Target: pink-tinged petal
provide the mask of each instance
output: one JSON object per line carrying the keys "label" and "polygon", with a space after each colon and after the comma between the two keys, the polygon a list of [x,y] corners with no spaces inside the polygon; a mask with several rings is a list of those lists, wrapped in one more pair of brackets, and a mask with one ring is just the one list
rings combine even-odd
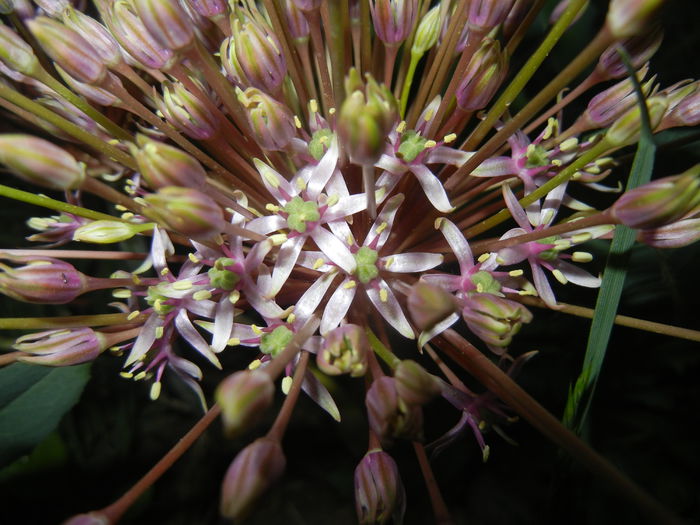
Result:
{"label": "pink-tinged petal", "polygon": [[326,222],[336,221],[348,216],[358,213],[366,209],[366,195],[363,193],[345,197],[341,199],[333,206],[328,209],[323,215],[322,220]]}
{"label": "pink-tinged petal", "polygon": [[324,253],[325,257],[341,268],[347,273],[354,273],[356,266],[355,259],[345,243],[328,231],[320,227],[314,228],[310,235],[320,250]]}
{"label": "pink-tinged petal", "polygon": [[222,367],[216,355],[212,350],[210,346],[204,339],[191,322],[185,310],[180,310],[175,318],[175,326],[182,337],[196,350],[210,361],[217,368],[221,369]]}
{"label": "pink-tinged petal", "polygon": [[227,343],[231,336],[234,318],[234,306],[229,299],[228,294],[224,294],[219,301],[216,308],[216,312],[214,320],[214,329],[211,347],[215,353],[221,352],[227,345]]}
{"label": "pink-tinged petal", "polygon": [[302,383],[302,389],[308,396],[331,416],[335,420],[339,422],[341,418],[338,408],[330,393],[316,377],[315,375],[308,370],[305,370],[304,379]]}
{"label": "pink-tinged petal", "polygon": [[327,225],[335,236],[342,241],[348,246],[356,244],[348,223],[347,221],[342,220],[328,223]]}
{"label": "pink-tinged petal", "polygon": [[[499,250],[497,258],[502,266],[506,266],[519,263],[528,258],[530,252],[526,244],[521,244],[515,246]],[[500,239],[507,239],[528,233],[521,228],[513,228],[504,234]]]}
{"label": "pink-tinged petal", "polygon": [[277,230],[281,230],[287,227],[286,219],[278,215],[270,215],[266,216],[260,217],[254,219],[247,224],[246,228],[257,233],[264,235]]}
{"label": "pink-tinged petal", "polygon": [[253,330],[251,325],[245,324],[234,323],[232,333],[232,337],[239,340],[241,342],[238,344],[245,346],[259,346],[260,335],[256,334]]}
{"label": "pink-tinged petal", "polygon": [[151,254],[152,263],[155,270],[159,273],[167,268],[166,256],[174,254],[174,248],[166,232],[154,226],[150,255]]}
{"label": "pink-tinged petal", "polygon": [[432,285],[438,286],[449,292],[455,291],[461,289],[461,277],[447,274],[439,274],[428,274],[421,276],[420,280]]}
{"label": "pink-tinged petal", "polygon": [[163,320],[158,314],[152,313],[142,327],[136,340],[124,365],[126,367],[141,359],[148,351],[151,347],[156,338],[156,328],[163,326]]}
{"label": "pink-tinged petal", "polygon": [[531,263],[531,268],[533,276],[533,283],[540,298],[550,307],[556,307],[556,299],[550,284],[544,271],[540,265],[536,263]]}
{"label": "pink-tinged petal", "polygon": [[256,168],[260,175],[263,183],[269,192],[279,203],[284,205],[292,197],[298,194],[298,190],[295,188],[283,177],[275,170],[265,163],[256,158],[253,160]]}
{"label": "pink-tinged petal", "polygon": [[252,308],[262,316],[268,318],[278,318],[283,315],[284,311],[272,299],[264,297],[256,288],[251,286],[249,287],[245,286],[244,289],[245,297]]}
{"label": "pink-tinged petal", "polygon": [[335,290],[326,304],[321,321],[320,332],[323,335],[337,327],[345,316],[354,298],[357,288],[356,286],[346,286],[352,279],[346,278]]}
{"label": "pink-tinged petal", "polygon": [[453,210],[448,198],[444,187],[441,181],[424,165],[411,165],[410,170],[415,176],[422,188],[426,196],[432,205],[440,212],[447,213]]}
{"label": "pink-tinged petal", "polygon": [[312,169],[312,173],[307,186],[307,193],[311,200],[316,200],[319,195],[333,174],[337,164],[339,152],[338,151],[338,143],[337,138],[333,135],[330,146],[316,166]]}
{"label": "pink-tinged petal", "polygon": [[310,317],[316,310],[334,279],[337,274],[335,271],[324,274],[311,285],[296,303],[294,310],[294,314],[300,321],[304,321]]}
{"label": "pink-tinged petal", "polygon": [[421,348],[436,336],[443,332],[456,322],[459,320],[460,316],[456,313],[451,313],[448,317],[434,325],[433,327],[428,330],[423,332],[419,335],[418,342],[419,348]]}
{"label": "pink-tinged petal", "polygon": [[[322,252],[313,250],[303,250],[297,260],[297,265],[303,267],[316,270],[317,272],[325,273],[337,267],[331,264],[330,264],[326,256]],[[326,262],[319,265],[319,259]]]}
{"label": "pink-tinged petal", "polygon": [[263,263],[264,259],[272,248],[273,244],[271,241],[267,240],[255,244],[248,254],[245,258],[244,268],[246,272],[250,273],[256,270]]}
{"label": "pink-tinged petal", "polygon": [[444,146],[437,146],[439,147],[432,148],[426,156],[424,163],[429,164],[437,163],[440,164],[448,164],[456,167],[460,167],[475,154],[472,152],[468,152]]}
{"label": "pink-tinged petal", "polygon": [[459,229],[456,225],[447,219],[441,218],[439,221],[439,228],[458,260],[461,274],[465,275],[474,265],[473,255],[468,243]]}
{"label": "pink-tinged petal", "polygon": [[395,175],[387,171],[383,171],[382,173],[375,183],[377,190],[375,193],[377,203],[379,204],[384,201],[388,194],[389,196],[401,179],[401,175]]}
{"label": "pink-tinged petal", "polygon": [[213,301],[209,300],[195,300],[190,297],[188,297],[183,300],[182,307],[191,313],[199,317],[210,318],[214,318],[217,304]]}
{"label": "pink-tinged petal", "polygon": [[[392,291],[384,280],[380,280],[379,284],[380,288],[366,287],[366,293],[372,303],[386,321],[403,336],[410,339],[414,339],[415,335],[408,321],[405,316],[397,299]],[[380,290],[386,290],[386,300],[382,301],[380,294]]]}
{"label": "pink-tinged petal", "polygon": [[471,172],[469,175],[477,177],[496,177],[517,174],[518,171],[514,165],[511,157],[495,157],[486,160]]}
{"label": "pink-tinged petal", "polygon": [[596,288],[600,287],[601,279],[592,275],[584,269],[559,259],[553,262],[553,266],[562,272],[562,273],[567,280],[576,285],[591,288]]}
{"label": "pink-tinged petal", "polygon": [[420,272],[428,270],[440,265],[443,261],[443,257],[441,254],[412,252],[414,253],[404,253],[391,256],[381,257],[380,262],[388,272],[405,273]]}
{"label": "pink-tinged petal", "polygon": [[389,172],[395,176],[403,174],[407,171],[407,166],[402,162],[395,157],[383,154],[378,161],[374,166],[378,168]]}
{"label": "pink-tinged petal", "polygon": [[199,401],[203,409],[207,411],[207,403],[203,392],[197,381],[201,379],[202,375],[201,371],[197,366],[190,362],[171,353],[168,358],[168,367],[172,369],[180,378],[184,382],[193,390]]}
{"label": "pink-tinged petal", "polygon": [[282,244],[278,254],[276,263],[273,269],[272,280],[270,284],[270,289],[266,292],[271,297],[276,295],[280,291],[293,269],[300,252],[305,241],[305,237],[301,236],[297,236],[289,239]]}
{"label": "pink-tinged petal", "polygon": [[513,218],[520,227],[527,231],[532,231],[532,226],[524,210],[516,197],[508,185],[503,185],[502,188],[503,196],[507,206]]}
{"label": "pink-tinged petal", "polygon": [[322,347],[324,342],[323,337],[319,336],[312,336],[304,342],[301,347],[302,349],[307,351],[313,354],[317,354]]}
{"label": "pink-tinged petal", "polygon": [[562,202],[568,184],[564,182],[547,194],[543,203],[539,221],[537,225],[542,225],[549,226],[552,222],[556,215]]}
{"label": "pink-tinged petal", "polygon": [[326,185],[326,194],[330,196],[337,195],[341,200],[346,197],[350,195],[343,175],[340,170],[336,168],[333,173],[330,179]]}
{"label": "pink-tinged petal", "polygon": [[[391,233],[391,230],[396,213],[404,198],[404,194],[398,194],[389,199],[382,208],[381,212],[372,226],[363,244],[365,246],[373,245],[373,249],[380,251]],[[381,234],[376,232],[381,227]],[[373,241],[378,237],[376,244]]]}

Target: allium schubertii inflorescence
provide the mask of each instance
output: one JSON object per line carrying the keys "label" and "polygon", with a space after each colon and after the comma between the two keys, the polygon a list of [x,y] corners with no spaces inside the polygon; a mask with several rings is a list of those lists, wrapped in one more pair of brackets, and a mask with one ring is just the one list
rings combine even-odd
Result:
{"label": "allium schubertii inflorescence", "polygon": [[[559,309],[555,290],[565,283],[596,289],[602,280],[585,268],[592,258],[584,244],[592,239],[611,239],[617,224],[637,229],[639,240],[656,247],[683,247],[700,237],[700,166],[622,193],[604,180],[617,169],[616,152],[639,141],[645,118],[653,132],[700,122],[700,90],[696,81],[659,87],[647,64],[663,38],[653,23],[661,0],[611,0],[603,26],[589,45],[533,98],[511,111],[511,105],[560,37],[586,7],[584,0],[565,0],[553,11],[548,34],[519,70],[508,68],[525,34],[546,2],[534,0],[352,0],[345,2],[314,0],[99,0],[76,7],[66,0],[0,2],[0,107],[31,133],[0,134],[0,161],[8,171],[51,195],[25,193],[3,185],[3,195],[47,207],[54,215],[28,219],[38,249],[0,251],[0,290],[14,300],[62,305],[97,289],[110,289],[114,300],[79,327],[73,322],[20,336],[2,361],[66,367],[98,359],[123,359],[123,376],[150,382],[150,398],[158,400],[164,375],[186,383],[209,409],[197,432],[219,416],[229,437],[246,436],[282,390],[284,400],[270,430],[236,454],[222,484],[220,512],[231,520],[245,517],[285,471],[284,433],[301,392],[338,420],[341,413],[323,379],[344,373],[365,384],[369,445],[353,476],[359,523],[401,522],[406,500],[398,467],[389,453],[396,439],[412,440],[430,486],[437,522],[450,521],[424,451],[423,407],[441,397],[453,405],[459,424],[439,442],[441,448],[463,432],[473,433],[486,461],[490,450],[482,434],[485,416],[503,426],[516,412],[535,424],[557,425],[541,416],[511,378],[531,354],[512,357],[507,349],[520,329],[534,318],[529,305]],[[139,237],[150,250],[123,253],[124,258],[141,258],[139,268],[96,277],[82,273],[68,260],[97,258]],[[248,368],[230,372],[215,392],[202,391],[199,381],[206,369],[221,368],[220,354],[233,351],[250,356]],[[73,519],[72,523],[115,523],[134,498]],[[570,195],[571,188],[605,191],[612,204],[603,211]],[[82,207],[86,193],[106,200],[111,214]],[[488,386],[482,394],[469,390],[458,377],[470,374]],[[566,111],[576,99],[589,101],[579,116]],[[571,450],[582,445],[572,436],[557,443]]]}

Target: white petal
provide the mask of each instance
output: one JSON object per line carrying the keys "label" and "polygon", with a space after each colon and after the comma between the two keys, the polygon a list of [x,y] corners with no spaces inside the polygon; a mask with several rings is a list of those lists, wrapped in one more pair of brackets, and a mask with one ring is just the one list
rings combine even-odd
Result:
{"label": "white petal", "polygon": [[157,327],[163,326],[163,320],[157,313],[152,313],[142,327],[136,340],[124,365],[125,367],[134,363],[144,356],[151,347],[156,338],[155,333]]}
{"label": "white petal", "polygon": [[[412,252],[414,253],[404,253],[391,256],[381,257],[380,260],[385,269],[390,272],[405,273],[420,272],[428,270],[440,265],[443,261],[443,257],[441,254]],[[387,262],[391,263],[387,267]]]}
{"label": "white petal", "polygon": [[440,220],[439,227],[454,254],[456,255],[460,266],[460,271],[462,275],[466,274],[474,265],[473,255],[468,243],[459,229],[455,224],[444,218]]}
{"label": "white petal", "polygon": [[601,279],[590,274],[590,273],[579,267],[562,260],[556,260],[553,264],[556,268],[560,270],[567,280],[574,284],[585,287],[592,288],[598,288],[601,283]]}
{"label": "white petal", "polygon": [[209,360],[215,366],[220,369],[222,368],[221,364],[209,345],[199,333],[188,318],[186,311],[181,309],[175,318],[175,324],[178,331],[183,338],[201,354]]}
{"label": "white petal", "polygon": [[470,176],[481,177],[492,177],[517,174],[517,171],[513,165],[513,161],[511,157],[495,157],[486,160],[469,174]]}
{"label": "white petal", "polygon": [[380,289],[386,290],[387,298],[386,302],[381,300],[379,290],[371,287],[366,287],[366,292],[371,302],[388,323],[402,335],[410,339],[414,339],[415,335],[398,302],[394,294],[387,284],[384,280],[380,280]]}
{"label": "white petal", "polygon": [[309,370],[305,370],[304,379],[302,383],[302,390],[315,402],[322,408],[335,420],[339,422],[341,418],[339,410],[331,395],[322,383]]}
{"label": "white petal", "polygon": [[293,269],[306,238],[303,236],[298,236],[287,239],[281,246],[278,254],[276,263],[273,269],[272,278],[270,289],[266,292],[270,296],[275,296],[280,291]]}
{"label": "white petal", "polygon": [[273,244],[271,241],[267,240],[255,244],[248,254],[245,258],[245,264],[244,262],[245,271],[250,273],[258,269],[258,267],[262,264],[264,259],[272,248]]}
{"label": "white petal", "polygon": [[476,153],[472,152],[468,152],[449,147],[439,146],[438,147],[432,148],[425,158],[425,164],[439,163],[440,164],[448,164],[453,166],[460,167]]}
{"label": "white petal", "polygon": [[298,319],[304,321],[310,317],[315,311],[325,295],[334,278],[338,274],[335,272],[328,272],[315,281],[306,291],[297,302],[294,309],[294,313]]}
{"label": "white petal", "polygon": [[341,198],[338,203],[328,209],[323,215],[322,220],[326,222],[336,221],[342,219],[347,216],[356,214],[366,209],[366,195],[362,193]]}
{"label": "white petal", "polygon": [[527,231],[532,231],[532,226],[526,214],[518,200],[508,185],[503,184],[502,188],[503,196],[505,200],[506,204],[514,219],[519,226]]}
{"label": "white petal", "polygon": [[[398,194],[389,199],[382,208],[381,212],[372,226],[363,244],[365,246],[372,244],[377,235],[377,229],[383,227],[378,239],[375,249],[380,251],[390,234],[394,219],[398,208],[404,199],[403,194]],[[385,222],[387,226],[383,226]]]}
{"label": "white petal", "polygon": [[334,235],[323,228],[314,228],[311,233],[311,237],[325,256],[338,266],[348,273],[354,272],[356,265],[354,257],[344,242],[339,239]]}
{"label": "white petal", "polygon": [[285,219],[279,215],[269,215],[267,216],[259,217],[254,219],[247,224],[246,228],[257,233],[264,235],[277,230],[285,229],[287,225],[286,219]]}
{"label": "white petal", "polygon": [[549,307],[556,307],[556,300],[553,291],[544,271],[540,265],[536,263],[531,263],[531,268],[533,276],[533,282],[539,296]]}
{"label": "white petal", "polygon": [[219,353],[227,346],[227,342],[230,338],[234,319],[234,306],[229,299],[228,294],[224,294],[219,301],[216,308],[216,314],[214,320],[214,329],[211,347],[215,353]]}
{"label": "white petal", "polygon": [[440,287],[449,292],[455,291],[461,289],[461,277],[447,274],[428,274],[421,276],[420,280],[429,284]]}
{"label": "white petal", "polygon": [[424,165],[412,165],[409,170],[415,175],[425,194],[432,205],[440,212],[447,213],[453,210],[448,198],[444,187],[441,181]]}
{"label": "white petal", "polygon": [[329,331],[337,327],[345,316],[354,298],[357,287],[348,287],[344,286],[352,279],[346,278],[334,291],[324,309],[320,327],[320,332],[323,336]]}
{"label": "white petal", "polygon": [[275,170],[267,164],[254,157],[253,161],[258,172],[260,173],[263,183],[269,192],[280,204],[284,204],[292,197],[298,193],[297,189],[293,187],[290,183]]}
{"label": "white petal", "polygon": [[313,169],[307,188],[308,195],[312,200],[316,200],[318,196],[321,192],[333,174],[338,160],[338,143],[337,138],[333,135],[330,146],[319,162]]}
{"label": "white petal", "polygon": [[419,336],[418,342],[419,348],[421,348],[436,336],[443,332],[447,329],[453,324],[459,320],[459,314],[453,313],[446,318],[438,323],[428,330],[421,333]]}

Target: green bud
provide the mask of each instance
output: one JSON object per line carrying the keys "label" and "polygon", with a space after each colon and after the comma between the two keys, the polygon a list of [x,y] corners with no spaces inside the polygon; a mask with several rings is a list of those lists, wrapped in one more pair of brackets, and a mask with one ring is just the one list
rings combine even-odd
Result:
{"label": "green bud", "polygon": [[122,221],[98,220],[84,225],[76,229],[73,235],[73,240],[83,242],[102,244],[106,244],[115,243],[127,240],[139,233],[153,229],[154,224],[134,224]]}
{"label": "green bud", "polygon": [[260,370],[246,370],[237,372],[229,376],[220,383],[214,396],[221,409],[221,417],[225,433],[229,437],[235,437],[250,429],[258,420],[267,408],[272,404],[274,395],[274,383],[268,374]]}
{"label": "green bud", "polygon": [[441,390],[441,382],[437,377],[427,372],[423,367],[413,360],[402,360],[396,368],[394,372],[394,376],[397,393],[400,399],[411,405],[421,406],[426,404],[440,394]]}
{"label": "green bud", "polygon": [[169,229],[195,238],[207,238],[220,233],[225,224],[221,208],[215,201],[205,194],[194,189],[172,186],[162,188],[155,194],[147,195],[144,199],[148,205],[143,212]]}
{"label": "green bud", "polygon": [[346,324],[331,331],[325,335],[322,348],[317,354],[317,364],[320,370],[329,375],[349,374],[353,377],[359,377],[365,374],[367,366],[367,355],[369,344],[365,331],[362,327],[352,324]]}
{"label": "green bud", "polygon": [[131,151],[138,165],[139,170],[146,182],[151,188],[156,189],[172,186],[179,186],[199,189],[206,183],[206,172],[199,162],[192,156],[178,148],[150,138],[142,134],[137,134],[136,141],[139,147],[132,147]]}
{"label": "green bud", "polygon": [[453,296],[441,287],[418,281],[412,288],[408,298],[408,306],[411,316],[417,327],[421,330],[426,330],[433,327],[439,322],[446,318],[457,309],[457,305]]}
{"label": "green bud", "polygon": [[32,76],[38,71],[39,63],[31,46],[27,43],[11,29],[3,24],[0,24],[0,60],[9,68],[25,75]]}
{"label": "green bud", "polygon": [[[637,104],[612,124],[605,136],[604,140],[613,147],[620,147],[636,143],[639,139],[641,131],[641,110]],[[667,103],[664,97],[655,96],[650,98],[646,101],[652,131],[659,125],[665,113],[667,107]]]}
{"label": "green bud", "polygon": [[442,23],[440,15],[441,5],[437,5],[429,10],[419,23],[412,46],[411,53],[421,56],[436,44],[439,36]]}
{"label": "green bud", "polygon": [[612,0],[609,6],[606,20],[606,24],[608,29],[614,38],[619,39],[629,37],[635,35],[640,34],[644,29],[653,19],[656,11],[660,8],[665,0]]}

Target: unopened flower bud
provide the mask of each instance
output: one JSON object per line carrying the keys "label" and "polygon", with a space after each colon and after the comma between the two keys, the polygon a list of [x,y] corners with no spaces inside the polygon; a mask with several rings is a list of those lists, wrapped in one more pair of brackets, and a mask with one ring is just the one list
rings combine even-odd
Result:
{"label": "unopened flower bud", "polygon": [[689,170],[679,175],[658,179],[644,185],[625,192],[611,207],[612,215],[622,223],[632,228],[644,229],[655,228],[670,224],[686,215],[700,205],[700,163]]}
{"label": "unopened flower bud", "polygon": [[[98,105],[107,107],[119,105],[121,101],[112,91],[93,85],[81,82],[70,75],[58,65],[56,65],[56,70],[67,85],[71,90],[87,99],[91,102]],[[109,76],[112,82],[121,85],[121,80],[117,76],[107,71],[107,76]]]}
{"label": "unopened flower bud", "polygon": [[365,374],[367,366],[367,354],[369,346],[366,334],[362,327],[352,324],[346,324],[331,331],[324,336],[323,346],[317,354],[317,363],[320,370],[329,375],[349,374],[353,377],[359,377]]}
{"label": "unopened flower bud", "polygon": [[367,83],[363,85],[356,70],[352,68],[346,80],[346,91],[348,95],[342,105],[338,121],[338,131],[343,147],[353,163],[364,165],[372,165],[379,159],[385,146],[387,136],[396,122],[398,115],[396,100],[391,92],[384,85],[380,85],[368,74]]}
{"label": "unopened flower bud", "polygon": [[106,27],[93,18],[76,9],[71,8],[65,11],[63,15],[63,20],[66,25],[80,34],[86,40],[90,43],[102,62],[110,68],[114,67],[123,62],[124,58],[121,49],[116,41]]}
{"label": "unopened flower bud", "polygon": [[417,0],[374,0],[370,2],[370,8],[375,31],[377,36],[384,44],[396,46],[403,42],[409,35],[413,29],[418,9],[418,4]]}
{"label": "unopened flower bud", "polygon": [[296,43],[302,43],[308,41],[310,29],[307,19],[302,10],[297,7],[294,0],[285,0],[282,5],[284,12],[288,28],[292,37]]}
{"label": "unopened flower bud", "polygon": [[227,436],[235,437],[246,431],[257,422],[267,408],[272,404],[274,395],[274,383],[268,374],[259,370],[246,370],[236,372],[225,379],[220,383],[216,391],[215,396],[217,402],[221,408],[221,414],[224,430]]}
{"label": "unopened flower bud", "polygon": [[99,512],[89,512],[91,513],[82,514],[74,516],[63,522],[62,525],[111,525],[112,521],[108,517],[103,514]]}
{"label": "unopened flower bud", "polygon": [[470,330],[490,346],[493,351],[500,352],[510,344],[514,335],[518,333],[523,323],[529,323],[533,317],[530,311],[519,303],[487,293],[476,293],[466,300],[462,312],[463,317]]}
{"label": "unopened flower bud", "polygon": [[264,437],[256,440],[241,451],[236,457],[225,474],[221,492],[220,511],[224,517],[237,521],[246,517],[263,494],[283,475],[287,463],[279,441]]}
{"label": "unopened flower bud", "polygon": [[398,397],[410,405],[421,406],[426,404],[440,394],[441,388],[441,382],[437,377],[427,372],[423,367],[413,360],[402,360],[396,368],[394,372],[395,385]]}
{"label": "unopened flower bud", "polygon": [[370,427],[380,440],[383,446],[390,446],[395,438],[403,438],[415,441],[423,441],[423,417],[421,407],[414,405],[410,405],[400,398],[397,391],[395,378],[384,376],[375,380],[367,391],[365,402]]}
{"label": "unopened flower bud", "polygon": [[71,4],[69,0],[33,0],[48,16],[55,18],[60,17],[64,11],[71,7]]}
{"label": "unopened flower bud", "polygon": [[355,502],[358,520],[361,525],[386,524],[391,517],[394,523],[402,523],[405,510],[405,492],[397,465],[390,455],[378,448],[367,452],[356,468],[354,474]]}
{"label": "unopened flower bud", "polygon": [[38,17],[28,21],[27,25],[46,53],[74,78],[82,82],[90,84],[99,84],[104,78],[107,72],[107,67],[90,43],[74,30],[55,20],[45,17]]}
{"label": "unopened flower bud", "polygon": [[12,348],[28,354],[18,357],[18,361],[47,366],[70,366],[94,360],[106,349],[105,337],[90,328],[84,328],[53,330],[19,336]]}
{"label": "unopened flower bud", "polygon": [[666,128],[680,126],[695,126],[700,124],[700,87],[697,82],[687,86],[689,91],[664,118],[661,127]]}
{"label": "unopened flower bud", "polygon": [[12,171],[22,178],[43,187],[62,190],[79,188],[85,176],[85,166],[81,163],[77,162],[72,155],[50,142],[30,135],[14,134],[0,135],[0,162],[7,165]]}
{"label": "unopened flower bud", "polygon": [[667,225],[656,228],[640,230],[638,240],[650,246],[663,249],[684,247],[700,240],[700,218],[692,218],[677,221]]}
{"label": "unopened flower bud", "polygon": [[411,316],[417,327],[421,330],[427,330],[444,319],[456,310],[457,306],[453,296],[442,288],[438,286],[422,282],[418,282],[412,287],[408,299],[408,306]]}
{"label": "unopened flower bud", "polygon": [[144,199],[148,205],[146,209],[147,214],[169,229],[194,238],[209,238],[221,232],[225,222],[222,209],[211,197],[195,189],[175,186],[168,186],[159,189],[155,194],[147,195]]}
{"label": "unopened flower bud", "polygon": [[654,29],[639,35],[628,38],[619,42],[615,42],[602,53],[596,66],[594,73],[597,80],[601,82],[607,80],[616,79],[628,76],[628,71],[626,66],[623,61],[619,50],[623,49],[629,54],[631,67],[636,70],[640,68],[649,61],[660,47],[663,37],[663,31],[657,25]]}
{"label": "unopened flower bud", "polygon": [[134,0],[133,4],[144,25],[151,35],[161,46],[174,51],[185,49],[191,45],[195,37],[193,21],[187,15],[187,11],[175,0]]}
{"label": "unopened flower bud", "polygon": [[85,242],[99,244],[110,244],[124,241],[129,239],[138,233],[153,229],[153,224],[136,224],[123,221],[99,220],[92,221],[76,229],[73,235],[73,240],[81,242]]}
{"label": "unopened flower bud", "polygon": [[284,150],[297,133],[292,113],[288,108],[260,90],[255,88],[249,88],[239,94],[239,99],[246,110],[251,129],[255,139],[262,148],[272,151]]}
{"label": "unopened flower bud", "polygon": [[504,21],[513,6],[514,0],[472,0],[469,5],[469,11],[468,24],[473,27],[487,32]]}
{"label": "unopened flower bud", "polygon": [[69,263],[56,259],[45,257],[14,257],[0,254],[2,258],[23,266],[12,267],[0,262],[0,291],[16,300],[33,303],[50,304],[64,304],[70,302],[83,293],[88,290],[88,278]]}
{"label": "unopened flower bud", "polygon": [[501,50],[500,42],[485,37],[480,48],[473,56],[464,74],[464,79],[457,89],[455,94],[458,105],[463,111],[474,111],[484,108],[495,94],[507,72],[507,57]]}
{"label": "unopened flower bud", "polygon": [[240,84],[242,88],[255,87],[269,93],[275,93],[279,90],[287,72],[286,62],[277,38],[271,31],[252,20],[242,22],[237,19],[233,21],[232,36],[224,40],[221,47],[222,64],[230,77]]}
{"label": "unopened flower bud", "polygon": [[187,0],[187,2],[199,15],[210,19],[219,17],[228,13],[228,3],[224,0]]}
{"label": "unopened flower bud", "polygon": [[171,82],[165,81],[163,85],[163,98],[158,103],[158,107],[165,119],[179,131],[196,140],[205,140],[213,138],[220,128],[220,122],[217,116],[212,113],[204,102],[188,90],[179,82]]}
{"label": "unopened flower bud", "polygon": [[150,188],[158,189],[170,186],[178,186],[190,188],[200,188],[206,183],[206,172],[199,162],[192,156],[178,148],[152,139],[140,133],[136,139],[139,149],[133,148],[132,153],[137,163],[140,173]]}
{"label": "unopened flower bud", "polygon": [[436,44],[439,36],[442,23],[440,15],[440,5],[437,5],[429,10],[419,23],[412,46],[411,52],[421,56]]}
{"label": "unopened flower bud", "polygon": [[[637,104],[614,122],[607,132],[604,139],[612,146],[616,147],[620,147],[635,143],[639,140],[641,129],[641,111],[639,105]],[[659,125],[665,113],[667,107],[667,103],[664,97],[655,96],[647,99],[646,103],[649,116],[650,124],[652,132]]]}
{"label": "unopened flower bud", "polygon": [[606,18],[606,25],[612,36],[618,39],[640,34],[653,18],[654,13],[663,5],[664,0],[611,0]]}
{"label": "unopened flower bud", "polygon": [[11,29],[3,24],[0,24],[0,61],[7,67],[24,75],[31,76],[36,73],[39,63],[31,46],[27,43]]}

